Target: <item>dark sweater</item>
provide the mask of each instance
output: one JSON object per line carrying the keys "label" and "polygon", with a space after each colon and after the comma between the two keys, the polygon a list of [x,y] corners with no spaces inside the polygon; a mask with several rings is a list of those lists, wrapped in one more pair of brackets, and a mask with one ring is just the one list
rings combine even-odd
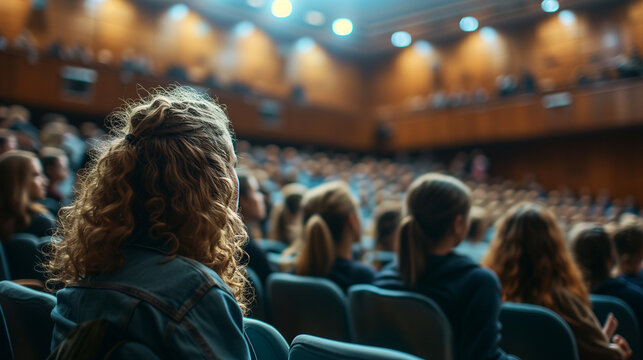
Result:
{"label": "dark sweater", "polygon": [[243,249],[245,252],[242,257],[241,262],[245,264],[255,272],[261,280],[262,284],[265,285],[267,277],[271,274],[274,270],[271,265],[264,250],[251,238],[249,238],[247,243],[244,245]]}
{"label": "dark sweater", "polygon": [[618,277],[623,279],[629,283],[636,286],[643,291],[643,271],[639,272],[641,273],[635,274],[637,273],[631,274],[624,274]]}
{"label": "dark sweater", "polygon": [[402,280],[397,269],[397,263],[391,264],[383,269],[376,277],[372,284],[380,287],[396,290],[414,291],[426,296],[435,301],[445,313],[452,327],[454,338],[454,360],[466,360],[506,359],[507,355],[499,348],[500,334],[500,324],[498,320],[501,303],[501,289],[497,277],[490,271],[482,268],[469,258],[452,253],[443,256],[427,255],[425,272],[420,277],[416,289],[410,289]]}
{"label": "dark sweater", "polygon": [[56,223],[54,217],[49,213],[36,212],[32,214],[32,218],[29,226],[20,232],[32,234],[38,237],[51,236],[55,232],[56,228]]}
{"label": "dark sweater", "polygon": [[369,266],[353,260],[349,260],[341,258],[337,258],[328,276],[328,278],[337,284],[345,293],[350,286],[357,284],[370,284],[373,280],[375,273],[374,269]]}
{"label": "dark sweater", "polygon": [[[643,324],[643,290],[625,280],[624,278],[619,277],[617,278],[613,278],[607,279],[602,282],[592,291],[593,294],[608,295],[621,299],[631,307],[637,318],[638,324]],[[641,342],[643,345],[643,332],[641,332]]]}

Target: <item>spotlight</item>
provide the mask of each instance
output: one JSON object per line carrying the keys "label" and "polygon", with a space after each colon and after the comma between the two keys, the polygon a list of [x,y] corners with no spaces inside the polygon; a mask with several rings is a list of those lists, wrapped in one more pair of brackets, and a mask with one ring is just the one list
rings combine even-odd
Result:
{"label": "spotlight", "polygon": [[282,18],[288,17],[292,12],[292,5],[290,1],[288,0],[275,0],[272,4],[271,9],[272,13],[275,17]]}
{"label": "spotlight", "polygon": [[480,29],[480,34],[481,38],[487,42],[493,42],[497,40],[498,36],[496,30],[491,27],[484,27]]}
{"label": "spotlight", "polygon": [[433,49],[432,45],[429,42],[422,40],[418,41],[416,41],[413,45],[414,50],[420,54],[421,55],[426,56],[430,54]]}
{"label": "spotlight", "polygon": [[466,32],[471,32],[475,31],[478,27],[479,25],[478,21],[475,17],[467,16],[468,17],[464,17],[461,19],[459,24],[461,29],[462,30]]}
{"label": "spotlight", "polygon": [[562,10],[558,15],[559,19],[563,24],[568,26],[573,24],[575,21],[575,16],[573,12],[569,10]]}
{"label": "spotlight", "polygon": [[315,26],[319,26],[323,25],[325,21],[325,17],[321,12],[317,11],[308,11],[305,16],[305,19],[308,24]]}
{"label": "spotlight", "polygon": [[542,10],[548,13],[552,13],[558,11],[560,6],[557,0],[543,0],[541,4],[541,6]]}
{"label": "spotlight", "polygon": [[334,21],[332,25],[332,29],[335,34],[339,36],[346,36],[352,33],[353,29],[353,26],[352,21],[346,18],[339,18]]}
{"label": "spotlight", "polygon": [[411,36],[408,32],[402,31],[398,31],[394,33],[393,33],[391,37],[391,43],[396,47],[406,47],[410,45],[412,41],[412,37]]}
{"label": "spotlight", "polygon": [[187,16],[189,12],[189,8],[184,4],[175,4],[168,9],[168,15],[171,19],[175,21],[179,21],[186,17]]}
{"label": "spotlight", "polygon": [[308,37],[304,37],[297,40],[294,45],[295,49],[298,53],[306,53],[312,50],[315,46],[315,41],[311,38]]}

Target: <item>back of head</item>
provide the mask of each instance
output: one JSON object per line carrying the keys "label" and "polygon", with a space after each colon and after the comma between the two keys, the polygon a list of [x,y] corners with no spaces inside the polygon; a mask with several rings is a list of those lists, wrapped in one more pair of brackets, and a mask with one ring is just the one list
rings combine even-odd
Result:
{"label": "back of head", "polygon": [[302,211],[304,227],[302,247],[297,257],[295,269],[297,274],[313,276],[327,276],[331,269],[333,264],[337,257],[337,247],[341,240],[348,219],[351,214],[356,214],[357,210],[356,200],[351,196],[348,186],[343,182],[337,181],[321,185],[306,192],[302,201]]}
{"label": "back of head", "polygon": [[482,241],[487,229],[487,223],[486,214],[484,208],[474,206],[471,210],[469,218],[469,230],[467,236],[467,240],[474,242],[478,242]]}
{"label": "back of head", "polygon": [[385,202],[379,205],[378,205],[374,212],[374,236],[376,249],[384,251],[395,251],[395,236],[401,220],[402,210],[402,204],[398,202]]}
{"label": "back of head", "polygon": [[499,221],[495,238],[492,242],[489,250],[482,263],[497,274],[501,282],[504,300],[529,303],[554,308],[553,294],[564,287],[589,305],[588,294],[579,269],[573,261],[565,242],[565,238],[553,214],[540,204],[525,202],[514,206]]}
{"label": "back of head", "polygon": [[637,271],[643,258],[643,226],[638,222],[632,222],[626,225],[621,226],[614,232],[614,243],[620,266],[624,272]]}
{"label": "back of head", "polygon": [[236,181],[234,169],[235,159],[228,119],[222,107],[205,95],[185,87],[174,87],[168,90],[158,89],[146,98],[130,104],[112,117],[112,139],[106,142],[79,183],[76,200],[70,207],[63,208],[62,224],[59,235],[66,240],[56,243],[49,269],[54,279],[67,284],[79,278],[116,270],[124,261],[120,247],[133,236],[149,237],[164,247],[170,256],[181,255],[198,261],[214,269],[231,288],[239,300],[244,281],[238,265],[240,246],[247,238],[242,222],[236,212]]}
{"label": "back of head", "polygon": [[463,222],[467,218],[470,208],[470,192],[467,186],[459,180],[450,176],[433,173],[429,173],[418,178],[410,185],[406,197],[406,216],[402,221],[399,232],[398,250],[400,275],[406,283],[415,286],[419,278],[425,269],[425,258],[436,246],[441,246],[451,231],[458,216],[462,216]]}
{"label": "back of head", "polygon": [[300,224],[295,222],[300,222],[300,213],[303,196],[306,191],[306,186],[294,182],[283,187],[282,191],[284,198],[284,203],[272,209],[271,219],[272,225],[271,238],[291,245],[299,235]]}
{"label": "back of head", "polygon": [[614,254],[610,237],[603,227],[597,224],[585,223],[581,223],[575,225],[571,230],[569,235],[570,243],[570,247],[574,259],[582,271],[585,282],[590,290],[596,288],[601,282],[609,277]]}
{"label": "back of head", "polygon": [[0,235],[4,241],[14,233],[29,225],[30,219],[30,211],[43,211],[42,206],[32,202],[30,197],[29,190],[32,167],[32,162],[37,159],[35,155],[29,152],[17,150],[13,150],[0,155]]}

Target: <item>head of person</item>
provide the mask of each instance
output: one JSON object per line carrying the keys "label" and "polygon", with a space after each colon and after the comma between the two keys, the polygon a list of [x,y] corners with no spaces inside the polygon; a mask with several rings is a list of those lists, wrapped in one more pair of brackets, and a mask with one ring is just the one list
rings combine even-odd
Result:
{"label": "head of person", "polygon": [[284,197],[282,205],[274,207],[271,215],[273,228],[270,236],[275,240],[281,241],[287,244],[292,244],[299,235],[298,230],[301,227],[300,222],[301,204],[306,187],[300,184],[292,183],[282,187],[282,193]]}
{"label": "head of person", "polygon": [[495,237],[482,263],[497,274],[501,283],[504,301],[524,302],[554,308],[554,294],[557,290],[566,289],[589,305],[588,291],[584,284],[580,270],[574,262],[565,242],[565,237],[554,216],[545,206],[536,203],[524,202],[514,206],[499,220]]}
{"label": "head of person", "polygon": [[402,204],[398,202],[387,201],[377,206],[374,212],[374,231],[375,249],[383,251],[395,251],[395,236],[402,217]]}
{"label": "head of person", "polygon": [[16,135],[11,131],[7,129],[0,128],[0,154],[3,154],[9,151],[17,149],[18,143]]}
{"label": "head of person", "polygon": [[245,222],[259,221],[265,218],[266,212],[264,197],[263,193],[260,191],[260,187],[256,177],[249,170],[241,170],[236,174],[238,175],[239,191],[239,202],[240,212]]}
{"label": "head of person", "polygon": [[358,213],[357,201],[351,194],[347,184],[340,181],[334,181],[316,187],[306,192],[302,200],[302,217],[304,229],[302,236],[302,245],[296,260],[295,269],[296,274],[323,277],[328,275],[335,261],[339,257],[350,256],[350,250],[353,243],[358,242],[361,238],[361,224]]}
{"label": "head of person", "polygon": [[45,147],[40,150],[40,160],[42,164],[45,175],[47,176],[51,184],[56,184],[65,180],[69,175],[69,162],[66,154],[62,149],[51,147]]}
{"label": "head of person", "polygon": [[480,242],[484,240],[484,236],[487,230],[487,224],[486,213],[484,209],[475,205],[471,210],[469,218],[469,228],[468,233],[466,238],[472,242]]}
{"label": "head of person", "polygon": [[450,176],[434,173],[428,173],[416,179],[409,187],[406,197],[406,215],[400,225],[398,247],[398,259],[400,275],[405,283],[415,286],[426,267],[426,256],[430,254],[441,255],[446,255],[466,237],[468,225],[468,216],[470,208],[470,192],[468,187],[458,179]]}
{"label": "head of person", "polygon": [[238,186],[234,168],[236,161],[228,118],[222,107],[206,95],[191,89],[177,86],[167,90],[157,89],[141,100],[130,103],[122,110],[112,116],[112,138],[104,144],[79,181],[75,200],[71,206],[62,209],[59,234],[65,241],[55,242],[48,268],[53,280],[65,284],[90,276],[117,270],[124,261],[122,245],[139,237],[146,237],[160,244],[169,257],[182,256],[200,262],[216,271],[231,289],[243,307],[244,272],[240,265],[241,245],[248,239],[237,210]]}
{"label": "head of person", "polygon": [[0,155],[0,221],[2,225],[0,234],[5,241],[13,234],[29,226],[32,214],[36,212],[46,212],[45,208],[36,202],[45,197],[48,180],[43,174],[39,159],[34,154],[25,151],[13,150]]}
{"label": "head of person", "polygon": [[569,234],[570,246],[574,259],[581,270],[585,283],[590,291],[594,289],[604,280],[610,277],[610,271],[615,262],[614,259],[614,252],[612,246],[612,242],[609,235],[601,225],[589,223],[580,223],[573,226]]}
{"label": "head of person", "polygon": [[638,273],[643,259],[643,226],[638,222],[629,222],[631,223],[619,227],[614,234],[614,241],[615,249],[617,254],[620,271],[625,274],[631,274]]}

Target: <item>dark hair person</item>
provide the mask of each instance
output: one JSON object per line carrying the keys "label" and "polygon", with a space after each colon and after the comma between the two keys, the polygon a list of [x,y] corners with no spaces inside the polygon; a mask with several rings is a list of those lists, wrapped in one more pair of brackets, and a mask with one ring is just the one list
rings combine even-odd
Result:
{"label": "dark hair person", "polygon": [[302,201],[302,206],[304,229],[302,237],[303,241],[295,262],[295,274],[300,275],[325,277],[333,281],[345,291],[352,285],[371,282],[374,276],[374,270],[368,266],[352,260],[352,245],[360,241],[361,237],[361,227],[356,200],[352,196],[348,187],[344,182],[336,181],[318,186],[306,192]]}
{"label": "dark hair person", "polygon": [[57,304],[52,313],[54,328],[52,347],[56,346],[75,325],[93,319],[106,318],[130,339],[146,346],[159,356],[174,358],[250,358],[254,356],[243,329],[245,272],[239,264],[241,246],[247,238],[242,222],[236,211],[238,186],[234,169],[236,160],[227,116],[221,106],[205,95],[185,87],[174,87],[169,90],[158,90],[114,115],[113,137],[100,153],[79,182],[76,199],[72,205],[61,210],[61,227],[59,234],[64,240],[56,243],[48,268],[53,280],[66,287],[57,293]]}
{"label": "dark hair person", "polygon": [[643,264],[643,227],[640,222],[630,223],[619,227],[614,234],[614,241],[616,252],[618,259],[618,272],[623,279],[643,289],[643,272],[641,268]]}
{"label": "dark hair person", "polygon": [[522,203],[513,207],[499,222],[495,238],[491,243],[489,251],[483,260],[483,264],[495,272],[501,280],[504,301],[534,304],[549,308],[561,316],[570,326],[575,336],[580,358],[585,359],[628,359],[631,355],[631,350],[626,340],[618,335],[614,336],[616,321],[612,315],[607,321],[605,328],[601,329],[600,325],[592,311],[587,289],[584,283],[580,270],[574,262],[565,242],[565,238],[553,214],[543,206],[533,203]]}
{"label": "dark hair person", "polygon": [[385,288],[418,292],[434,300],[442,309],[448,318],[454,332],[454,359],[502,359],[508,357],[498,346],[500,338],[500,325],[498,320],[501,303],[501,293],[498,281],[494,274],[478,265],[471,258],[457,254],[452,251],[465,237],[467,233],[470,204],[470,192],[467,186],[454,177],[432,173],[428,173],[415,180],[408,189],[406,199],[406,216],[402,221],[399,232],[398,263],[385,267],[372,284]]}
{"label": "dark hair person", "polygon": [[585,283],[592,294],[613,296],[622,300],[630,306],[636,315],[639,324],[643,324],[643,290],[621,278],[611,278],[610,273],[616,261],[611,239],[603,227],[597,224],[581,223],[574,226],[570,232],[570,247],[575,260],[581,270]]}
{"label": "dark hair person", "polygon": [[43,174],[39,159],[32,153],[24,151],[13,150],[0,155],[0,237],[2,241],[9,241],[14,233],[29,233],[39,237],[50,235],[55,229],[56,225],[53,217],[44,206],[36,202],[45,198],[48,181]]}

